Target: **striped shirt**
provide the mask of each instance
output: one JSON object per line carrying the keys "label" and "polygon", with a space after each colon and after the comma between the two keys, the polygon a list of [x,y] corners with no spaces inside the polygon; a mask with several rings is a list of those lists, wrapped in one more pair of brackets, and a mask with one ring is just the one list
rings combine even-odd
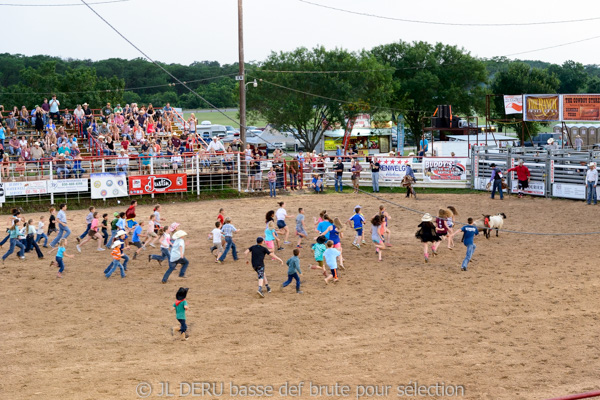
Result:
{"label": "striped shirt", "polygon": [[228,223],[223,226],[221,230],[222,231],[224,236],[227,237],[232,237],[234,232],[238,231],[237,230],[233,225]]}
{"label": "striped shirt", "polygon": [[121,250],[119,246],[116,246],[111,252],[111,254],[114,260],[121,260]]}

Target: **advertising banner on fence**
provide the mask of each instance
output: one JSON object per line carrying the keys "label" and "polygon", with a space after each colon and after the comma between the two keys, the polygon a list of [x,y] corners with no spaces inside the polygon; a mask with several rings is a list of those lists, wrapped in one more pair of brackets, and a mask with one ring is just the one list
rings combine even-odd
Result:
{"label": "advertising banner on fence", "polygon": [[14,196],[33,195],[44,194],[48,193],[47,186],[47,181],[27,181],[25,182],[5,182],[4,184],[5,194],[8,196]]}
{"label": "advertising banner on fence", "polygon": [[430,158],[426,157],[423,159],[424,181],[432,183],[437,183],[463,181],[467,181],[467,166],[468,158]]}
{"label": "advertising banner on fence", "polygon": [[559,121],[561,116],[561,105],[559,99],[559,95],[524,95],[524,110],[523,117],[525,121]]}
{"label": "advertising banner on fence", "polygon": [[0,183],[0,204],[4,203],[6,198],[4,186],[5,184],[1,182]]}
{"label": "advertising banner on fence", "polygon": [[505,113],[506,115],[511,114],[519,114],[523,112],[523,95],[504,95],[504,101]]}
{"label": "advertising banner on fence", "polygon": [[88,192],[88,179],[61,179],[59,180],[53,180],[47,182],[48,189],[48,193],[59,193],[82,192]]}
{"label": "advertising banner on fence", "polygon": [[406,166],[411,159],[412,161],[412,157],[403,159],[401,158],[379,158],[378,161],[380,164],[380,179],[385,179],[402,180],[406,173]]}
{"label": "advertising banner on fence", "polygon": [[600,94],[579,94],[575,95],[562,95],[562,115],[564,121],[600,121]]}
{"label": "advertising banner on fence", "polygon": [[584,200],[586,197],[586,184],[574,184],[556,183],[552,185],[552,196],[566,198]]}
{"label": "advertising banner on fence", "polygon": [[125,173],[113,174],[109,173],[90,174],[91,182],[91,199],[102,199],[128,196],[127,177]]}
{"label": "advertising banner on fence", "polygon": [[187,190],[187,174],[166,174],[164,175],[153,175],[135,176],[129,178],[129,194],[135,194],[169,193],[188,191]]}
{"label": "advertising banner on fence", "polygon": [[[543,196],[545,195],[545,182],[535,181],[529,181],[529,187],[523,190],[524,194]],[[511,180],[511,193],[518,193],[518,180]]]}

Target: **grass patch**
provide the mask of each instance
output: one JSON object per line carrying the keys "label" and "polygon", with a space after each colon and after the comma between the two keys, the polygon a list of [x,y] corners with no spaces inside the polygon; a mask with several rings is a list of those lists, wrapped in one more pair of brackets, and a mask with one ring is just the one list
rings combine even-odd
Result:
{"label": "grass patch", "polygon": [[[239,120],[238,111],[224,111],[224,115],[217,111],[213,110],[203,110],[204,112],[196,112],[195,115],[198,120],[198,123],[205,120],[209,120],[212,124],[223,125],[230,125],[239,130]],[[269,123],[265,120],[252,120],[251,118],[247,118],[247,126],[265,127]],[[191,112],[187,111],[184,111],[184,118],[187,120],[190,116]],[[238,122],[235,123],[226,117],[225,115]]]}

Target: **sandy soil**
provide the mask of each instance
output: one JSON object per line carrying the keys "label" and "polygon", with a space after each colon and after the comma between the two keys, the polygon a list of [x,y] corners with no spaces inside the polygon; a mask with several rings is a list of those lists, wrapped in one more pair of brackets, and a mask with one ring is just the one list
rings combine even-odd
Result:
{"label": "sandy soil", "polygon": [[[292,286],[258,299],[255,272],[242,261],[216,265],[208,250],[210,242],[206,239],[220,206],[241,231],[236,241],[242,252],[263,232],[265,212],[277,206],[268,198],[163,205],[163,220],[180,222],[189,234],[187,255],[192,262],[185,281],[174,274],[166,286],[159,283],[166,268],[147,262],[147,252],[131,264],[127,278],[104,279],[102,271],[110,260],[110,252],[97,253],[91,243],[79,255],[72,240],[67,251],[77,257],[66,260],[65,278],[57,280],[55,268],[48,267],[50,256],[40,261],[31,253],[23,263],[13,256],[0,268],[1,290],[0,397],[7,399],[134,399],[139,382],[150,382],[154,391],[150,398],[160,398],[161,382],[169,382],[171,393],[180,394],[180,382],[224,382],[222,398],[230,398],[230,384],[274,385],[276,393],[282,384],[305,382],[300,398],[310,398],[309,385],[349,384],[348,397],[356,398],[357,385],[391,385],[387,395],[369,398],[413,398],[417,396],[397,397],[397,385],[420,384],[464,385],[465,399],[539,399],[600,388],[598,381],[599,357],[597,235],[549,237],[500,233],[500,237],[478,238],[474,261],[466,274],[458,269],[466,248],[459,242],[453,252],[442,246],[439,256],[426,265],[414,235],[420,216],[388,204],[393,245],[380,264],[370,243],[360,250],[352,249],[350,233],[343,240],[347,268],[338,284],[326,286],[319,272],[306,269],[313,256],[306,245],[301,254],[304,295],[296,295]],[[545,232],[583,232],[597,230],[598,208],[579,202],[533,198],[490,201],[487,195],[452,195],[426,195],[417,201],[390,195],[381,196],[434,214],[440,206],[455,205],[460,211],[459,221],[486,213],[506,212],[506,229]],[[346,220],[357,203],[363,205],[367,218],[374,214],[381,201],[362,195],[297,195],[285,197],[287,212],[294,215],[299,206],[305,207],[308,223],[323,209]],[[188,319],[191,336],[187,342],[174,341],[169,328],[177,323],[172,306],[177,288],[190,286]],[[275,289],[286,278],[286,268],[269,261],[266,273]],[[69,211],[75,233],[83,230],[86,211]],[[291,256],[292,245],[278,253],[284,260]],[[139,207],[138,216],[150,215],[151,207]],[[340,393],[320,398],[343,398]]]}

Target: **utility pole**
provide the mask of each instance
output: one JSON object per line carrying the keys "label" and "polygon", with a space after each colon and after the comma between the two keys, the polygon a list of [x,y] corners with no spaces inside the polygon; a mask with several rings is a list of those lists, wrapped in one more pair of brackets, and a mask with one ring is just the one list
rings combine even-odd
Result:
{"label": "utility pole", "polygon": [[239,76],[235,78],[239,83],[239,89],[240,101],[239,105],[240,119],[240,139],[242,142],[242,152],[246,146],[246,92],[245,77],[244,56],[243,33],[243,0],[238,0],[238,34],[239,56]]}

